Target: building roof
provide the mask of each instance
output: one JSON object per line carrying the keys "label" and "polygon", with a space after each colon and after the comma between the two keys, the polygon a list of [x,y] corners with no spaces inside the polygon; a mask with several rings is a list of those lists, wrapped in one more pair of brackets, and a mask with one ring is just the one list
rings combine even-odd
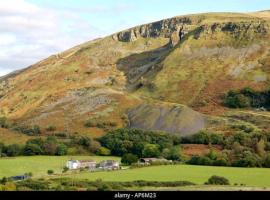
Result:
{"label": "building roof", "polygon": [[96,163],[96,161],[92,160],[81,160],[78,162],[83,163]]}
{"label": "building roof", "polygon": [[117,161],[111,160],[106,160],[101,162],[100,161],[100,165],[113,165],[119,163]]}
{"label": "building roof", "polygon": [[143,160],[147,162],[150,162],[153,161],[151,162],[156,161],[169,161],[167,159],[163,158],[142,158],[139,160]]}

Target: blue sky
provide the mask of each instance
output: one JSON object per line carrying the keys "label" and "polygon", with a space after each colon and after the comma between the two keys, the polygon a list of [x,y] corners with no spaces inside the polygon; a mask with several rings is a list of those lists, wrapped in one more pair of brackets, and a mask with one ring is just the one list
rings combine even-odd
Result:
{"label": "blue sky", "polygon": [[0,3],[0,75],[6,74],[14,70],[25,67],[51,55],[69,48],[73,46],[95,38],[100,37],[128,28],[141,24],[179,15],[194,13],[213,12],[249,12],[270,9],[270,0],[221,0],[217,1],[211,0],[186,0],[184,1],[178,0],[80,0],[10,0]]}

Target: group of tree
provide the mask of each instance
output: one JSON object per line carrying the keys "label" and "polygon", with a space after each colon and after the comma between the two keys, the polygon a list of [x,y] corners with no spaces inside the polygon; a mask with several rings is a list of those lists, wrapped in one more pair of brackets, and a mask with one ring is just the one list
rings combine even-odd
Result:
{"label": "group of tree", "polygon": [[108,132],[109,133],[99,139],[99,141],[103,147],[105,147],[111,151],[112,155],[124,157],[122,159],[122,163],[130,164],[136,162],[138,158],[147,157],[162,157],[173,160],[181,160],[180,148],[179,147],[181,140],[180,138],[175,136],[160,132],[144,131],[136,129],[119,129]]}
{"label": "group of tree", "polygon": [[56,139],[52,137],[48,137],[48,138],[44,140],[45,139],[38,138],[27,141],[25,145],[14,144],[10,145],[4,145],[2,142],[0,145],[0,150],[1,156],[15,157],[16,156],[23,155],[27,156],[42,155],[56,155],[60,156],[68,154],[67,153],[67,148],[66,144],[58,143]]}
{"label": "group of tree", "polygon": [[232,90],[227,93],[224,99],[224,102],[225,106],[232,108],[243,108],[252,107],[256,108],[261,107],[269,108],[270,106],[270,89],[265,91],[257,91],[251,88],[245,88],[241,90]]}
{"label": "group of tree", "polygon": [[[42,155],[54,155],[61,156],[66,155],[70,152],[76,154],[76,149],[83,149],[83,151],[91,154],[102,155],[106,156],[111,154],[107,148],[101,146],[99,142],[87,137],[78,136],[74,136],[63,141],[54,136],[49,136],[46,138],[36,138],[28,140],[25,144],[20,144],[22,145],[16,144],[6,145],[0,142],[0,155],[3,156],[13,157],[23,155],[27,156]],[[71,151],[75,148],[75,152]]]}

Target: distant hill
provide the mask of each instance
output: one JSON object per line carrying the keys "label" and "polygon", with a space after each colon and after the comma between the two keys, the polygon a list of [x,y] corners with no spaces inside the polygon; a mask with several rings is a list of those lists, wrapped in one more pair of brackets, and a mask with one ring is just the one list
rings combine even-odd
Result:
{"label": "distant hill", "polygon": [[[48,58],[25,69],[0,78],[0,115],[19,126],[30,126],[38,125],[44,134],[48,126],[55,126],[57,131],[64,131],[97,137],[103,134],[111,128],[132,127],[150,130],[160,130],[175,134],[190,135],[202,129],[228,131],[226,126],[234,120],[242,120],[263,129],[264,125],[237,118],[233,112],[238,112],[223,106],[224,95],[229,91],[250,87],[259,91],[269,89],[270,67],[270,11],[263,11],[254,13],[210,13],[180,16],[139,26],[113,34],[107,37],[88,42]],[[85,126],[86,121],[105,125],[89,127]]]}

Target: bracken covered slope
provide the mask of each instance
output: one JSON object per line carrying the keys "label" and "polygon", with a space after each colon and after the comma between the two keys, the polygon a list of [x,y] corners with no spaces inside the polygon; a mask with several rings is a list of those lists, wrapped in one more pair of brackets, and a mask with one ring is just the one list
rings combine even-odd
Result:
{"label": "bracken covered slope", "polygon": [[55,126],[58,131],[75,132],[97,137],[105,132],[104,128],[93,127],[89,128],[83,125],[89,120],[97,123],[109,124],[107,129],[118,127],[129,127],[142,128],[148,130],[159,130],[179,134],[192,134],[203,128],[220,129],[227,124],[228,116],[227,110],[222,106],[222,99],[225,93],[232,89],[240,89],[248,86],[260,90],[268,88],[270,75],[270,15],[268,11],[253,13],[215,13],[181,16],[132,28],[104,38],[85,43],[59,54],[50,57],[21,71],[16,72],[0,79],[0,115],[21,126],[30,126],[39,125],[44,133],[47,126]]}

